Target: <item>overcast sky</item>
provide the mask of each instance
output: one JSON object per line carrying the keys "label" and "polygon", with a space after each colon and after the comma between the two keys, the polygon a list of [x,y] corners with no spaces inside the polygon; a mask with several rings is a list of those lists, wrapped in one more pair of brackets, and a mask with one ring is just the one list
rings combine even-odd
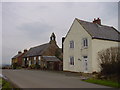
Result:
{"label": "overcast sky", "polygon": [[118,28],[118,3],[116,2],[111,2],[113,3],[107,2],[108,3],[88,2],[83,3],[81,2],[77,3],[67,2],[59,3],[61,2],[55,3],[51,3],[53,2],[47,3],[49,2],[44,3],[40,2],[31,2],[33,3],[27,2],[28,3],[22,2],[24,3],[16,2],[17,3],[11,2],[6,2],[2,3],[2,58],[3,64],[8,64],[11,62],[11,58],[15,55],[17,54],[17,52],[21,50],[22,52],[24,49],[28,49],[31,47],[46,43],[50,42],[49,41],[49,38],[52,32],[54,32],[57,38],[57,43],[61,48],[61,40],[63,36],[65,36],[69,29],[72,23],[75,18],[79,18],[79,19],[92,22],[94,18],[98,18],[98,17],[102,20],[102,24],[115,27],[117,30]]}

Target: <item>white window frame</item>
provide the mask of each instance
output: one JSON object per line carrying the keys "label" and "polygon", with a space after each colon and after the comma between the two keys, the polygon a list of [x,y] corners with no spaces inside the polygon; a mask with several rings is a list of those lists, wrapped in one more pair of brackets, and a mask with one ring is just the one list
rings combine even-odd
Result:
{"label": "white window frame", "polygon": [[34,60],[36,60],[36,57],[34,57]]}
{"label": "white window frame", "polygon": [[70,65],[74,65],[74,56],[70,56]]}
{"label": "white window frame", "polygon": [[34,64],[36,64],[36,57],[34,57]]}
{"label": "white window frame", "polygon": [[72,39],[69,43],[69,47],[72,48],[74,48],[74,41]]}
{"label": "white window frame", "polygon": [[34,60],[34,64],[36,64],[36,60]]}
{"label": "white window frame", "polygon": [[38,60],[38,64],[39,66],[41,62],[39,61],[41,60]]}
{"label": "white window frame", "polygon": [[38,60],[41,60],[41,56],[38,56]]}
{"label": "white window frame", "polygon": [[41,62],[40,59],[41,61],[41,56],[38,56],[38,64],[39,66]]}
{"label": "white window frame", "polygon": [[83,41],[83,47],[86,48],[88,47],[88,38],[83,38],[82,43]]}

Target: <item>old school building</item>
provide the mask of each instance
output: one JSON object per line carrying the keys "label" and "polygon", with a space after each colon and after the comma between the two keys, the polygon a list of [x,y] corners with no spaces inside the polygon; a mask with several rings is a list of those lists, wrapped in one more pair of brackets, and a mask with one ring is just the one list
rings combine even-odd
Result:
{"label": "old school building", "polygon": [[49,69],[60,70],[58,69],[62,68],[62,59],[61,61],[62,57],[62,52],[60,48],[58,46],[56,42],[56,37],[54,33],[53,32],[50,38],[50,42],[48,43],[43,44],[35,47],[30,48],[26,54],[25,53],[23,57],[23,61],[22,65],[25,67],[30,67],[32,65],[40,65],[40,68],[45,69]]}

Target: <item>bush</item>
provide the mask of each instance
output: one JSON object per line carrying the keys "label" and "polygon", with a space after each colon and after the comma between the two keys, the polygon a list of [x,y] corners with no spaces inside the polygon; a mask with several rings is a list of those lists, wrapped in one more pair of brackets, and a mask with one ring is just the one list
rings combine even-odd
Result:
{"label": "bush", "polygon": [[35,69],[35,65],[33,64],[31,65],[30,66],[31,69]]}
{"label": "bush", "polygon": [[17,63],[13,63],[13,69],[16,69],[18,65]]}
{"label": "bush", "polygon": [[105,50],[101,50],[103,51],[98,52],[98,59],[100,64],[99,64],[101,68],[101,74],[105,76],[117,75],[118,76],[119,75],[120,77],[119,67],[120,69],[120,47],[112,47]]}
{"label": "bush", "polygon": [[40,68],[40,64],[39,66],[36,62],[35,68],[38,69]]}
{"label": "bush", "polygon": [[2,81],[2,89],[5,88],[12,88],[11,84],[5,80],[3,78]]}
{"label": "bush", "polygon": [[30,65],[30,68],[33,69],[39,69],[40,67],[41,66],[37,64],[34,64]]}

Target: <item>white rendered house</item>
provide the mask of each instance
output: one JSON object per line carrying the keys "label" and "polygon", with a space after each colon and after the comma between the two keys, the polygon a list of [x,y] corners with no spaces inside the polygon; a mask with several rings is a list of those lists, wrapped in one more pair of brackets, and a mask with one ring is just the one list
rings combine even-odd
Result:
{"label": "white rendered house", "polygon": [[80,20],[76,18],[73,23],[68,32],[63,43],[63,69],[64,71],[81,72],[87,73],[98,72],[100,71],[100,69],[97,58],[98,52],[107,48],[112,47],[118,47],[118,42],[119,44],[120,40],[118,37],[120,37],[120,32],[119,32],[113,27],[102,25],[101,24],[101,20],[99,18],[94,20],[93,22],[89,22],[81,20]]}

